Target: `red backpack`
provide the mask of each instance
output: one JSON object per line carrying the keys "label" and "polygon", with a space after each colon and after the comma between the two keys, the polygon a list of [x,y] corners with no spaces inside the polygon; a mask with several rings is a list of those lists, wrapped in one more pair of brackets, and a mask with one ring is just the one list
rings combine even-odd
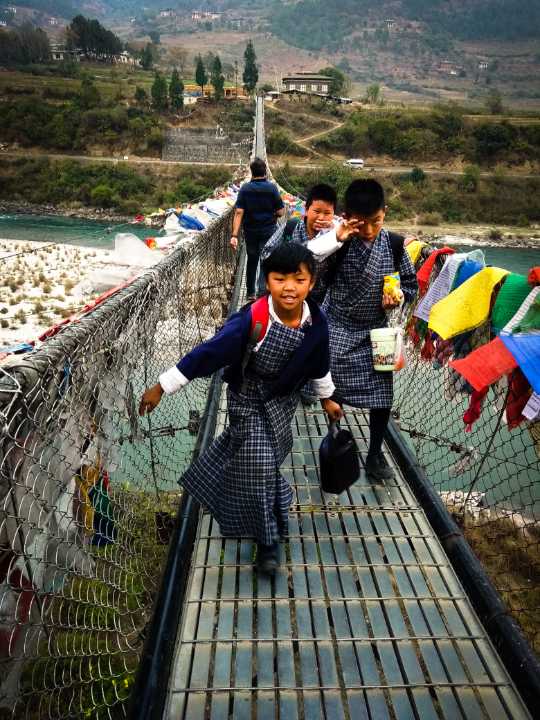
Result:
{"label": "red backpack", "polygon": [[254,302],[250,307],[251,317],[251,328],[250,335],[242,361],[241,365],[242,379],[243,377],[242,388],[242,392],[245,392],[245,372],[252,353],[257,344],[264,338],[268,329],[269,321],[269,311],[268,296],[265,295]]}

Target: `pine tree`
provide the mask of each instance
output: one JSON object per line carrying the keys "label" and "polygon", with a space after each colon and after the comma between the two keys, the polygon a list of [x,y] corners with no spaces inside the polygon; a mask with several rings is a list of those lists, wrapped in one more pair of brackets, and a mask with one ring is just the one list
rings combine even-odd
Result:
{"label": "pine tree", "polygon": [[151,89],[152,100],[153,108],[159,112],[167,110],[167,84],[165,78],[158,72],[156,72],[154,82]]}
{"label": "pine tree", "polygon": [[151,70],[153,63],[153,55],[151,45],[147,44],[142,52],[141,59],[141,65],[144,70]]}
{"label": "pine tree", "polygon": [[254,91],[258,81],[258,69],[256,63],[256,56],[252,41],[249,40],[244,53],[244,62],[243,83],[248,93],[252,94]]}
{"label": "pine tree", "polygon": [[196,71],[195,76],[196,84],[201,87],[201,93],[204,98],[204,87],[208,82],[208,78],[202,58],[199,55],[197,58]]}
{"label": "pine tree", "polygon": [[137,86],[134,95],[136,103],[144,108],[148,102],[148,96],[146,91],[143,87]]}
{"label": "pine tree", "polygon": [[169,87],[169,96],[171,108],[176,111],[180,110],[183,106],[184,102],[183,99],[184,85],[180,77],[176,66],[173,70]]}
{"label": "pine tree", "polygon": [[213,61],[211,72],[211,83],[214,89],[214,99],[218,102],[223,99],[224,93],[224,77],[222,73],[222,65],[219,56],[216,55]]}

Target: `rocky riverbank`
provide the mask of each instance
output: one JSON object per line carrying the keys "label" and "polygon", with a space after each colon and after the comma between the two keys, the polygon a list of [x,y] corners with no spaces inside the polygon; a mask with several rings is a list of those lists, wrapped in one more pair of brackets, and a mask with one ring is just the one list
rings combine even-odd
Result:
{"label": "rocky riverbank", "polygon": [[[437,244],[446,244],[458,246],[469,246],[515,248],[540,248],[540,226],[535,224],[528,228],[505,226],[453,224],[443,224],[436,226],[420,225],[410,221],[392,222],[390,219],[389,227],[406,235],[414,235],[423,240]],[[79,206],[79,207],[56,206],[51,204],[35,204],[24,201],[0,201],[0,214],[20,214],[43,215],[84,219],[86,220],[114,224],[130,222],[134,217],[115,213],[108,209]]]}

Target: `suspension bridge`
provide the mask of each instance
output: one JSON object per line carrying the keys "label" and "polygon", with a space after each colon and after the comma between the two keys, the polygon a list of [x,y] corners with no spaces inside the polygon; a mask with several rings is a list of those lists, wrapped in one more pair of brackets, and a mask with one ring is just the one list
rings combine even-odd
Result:
{"label": "suspension bridge", "polygon": [[[538,605],[527,604],[527,576],[538,584],[534,553],[539,537],[534,485],[540,470],[533,437],[525,428],[512,437],[495,413],[482,423],[476,436],[477,454],[464,441],[460,407],[444,401],[443,376],[412,351],[409,367],[397,376],[395,416],[386,438],[385,452],[396,473],[395,480],[374,484],[363,473],[356,484],[338,497],[321,492],[318,474],[318,448],[327,428],[323,412],[315,407],[299,407],[294,422],[294,446],[282,469],[294,490],[288,537],[280,546],[281,566],[272,580],[253,569],[254,544],[250,538],[222,539],[215,521],[176,485],[180,474],[226,425],[226,411],[221,376],[198,380],[143,420],[136,417],[137,398],[161,371],[210,334],[243,302],[244,256],[229,249],[231,214],[227,213],[142,276],[32,352],[0,365],[0,469],[2,490],[0,620],[1,683],[0,717],[29,718],[185,719],[390,720],[524,719],[534,717],[540,694],[540,668],[533,647],[538,647]],[[443,503],[443,486],[455,493],[480,492],[489,507],[464,519],[487,538],[513,537],[513,545],[500,543],[492,553],[506,557],[506,573],[481,565]],[[345,421],[365,458],[369,426],[364,412],[348,409]],[[263,100],[258,98],[252,154],[266,159]],[[521,572],[508,579],[519,555]],[[508,479],[522,482],[517,494]]]}

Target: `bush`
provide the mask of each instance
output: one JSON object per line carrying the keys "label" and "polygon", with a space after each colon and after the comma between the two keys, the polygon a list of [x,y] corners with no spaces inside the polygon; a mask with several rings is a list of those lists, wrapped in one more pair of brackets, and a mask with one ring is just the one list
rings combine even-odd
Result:
{"label": "bush", "polygon": [[107,185],[103,184],[97,186],[91,190],[90,194],[91,202],[93,205],[104,208],[109,208],[117,204],[117,199],[111,187]]}
{"label": "bush", "polygon": [[411,182],[416,185],[422,185],[426,180],[426,175],[424,171],[419,167],[414,167],[409,176]]}
{"label": "bush", "polygon": [[9,321],[5,319],[1,319],[0,322],[0,327],[4,328],[8,328],[10,325]]}
{"label": "bush", "polygon": [[434,226],[438,225],[442,222],[442,218],[439,212],[429,212],[423,214],[419,216],[418,220],[419,224]]}

